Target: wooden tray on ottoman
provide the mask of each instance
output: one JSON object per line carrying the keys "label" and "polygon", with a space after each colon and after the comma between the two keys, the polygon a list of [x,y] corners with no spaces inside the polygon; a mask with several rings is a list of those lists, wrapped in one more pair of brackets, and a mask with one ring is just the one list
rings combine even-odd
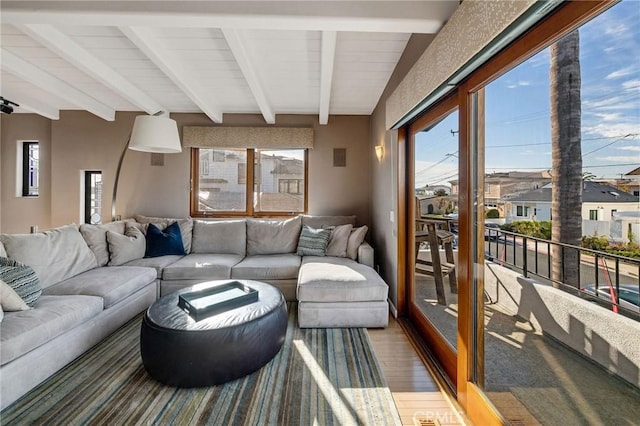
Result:
{"label": "wooden tray on ottoman", "polygon": [[186,293],[180,294],[178,300],[178,306],[190,315],[195,321],[199,321],[207,317],[246,305],[253,303],[258,301],[258,291],[237,281],[232,281],[222,285],[218,285]]}

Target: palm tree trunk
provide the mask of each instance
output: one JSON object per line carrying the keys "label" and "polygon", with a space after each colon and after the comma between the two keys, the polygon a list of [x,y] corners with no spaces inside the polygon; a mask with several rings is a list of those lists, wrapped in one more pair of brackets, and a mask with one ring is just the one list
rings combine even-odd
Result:
{"label": "palm tree trunk", "polygon": [[[582,165],[581,142],[581,82],[579,52],[579,32],[575,30],[550,47],[550,83],[552,162],[552,241],[580,246],[582,234]],[[580,254],[578,250],[552,246],[552,276],[554,280],[576,287],[580,287]]]}

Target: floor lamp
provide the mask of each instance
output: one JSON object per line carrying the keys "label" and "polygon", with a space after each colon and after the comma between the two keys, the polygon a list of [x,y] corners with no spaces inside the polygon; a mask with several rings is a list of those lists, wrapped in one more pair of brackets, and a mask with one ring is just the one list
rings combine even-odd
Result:
{"label": "floor lamp", "polygon": [[126,153],[128,149],[139,151],[155,153],[181,153],[181,145],[176,120],[161,116],[162,112],[152,115],[140,115],[136,117],[130,136],[121,154],[117,167],[113,190],[111,209],[112,222],[116,220],[116,201],[118,185],[123,161]]}

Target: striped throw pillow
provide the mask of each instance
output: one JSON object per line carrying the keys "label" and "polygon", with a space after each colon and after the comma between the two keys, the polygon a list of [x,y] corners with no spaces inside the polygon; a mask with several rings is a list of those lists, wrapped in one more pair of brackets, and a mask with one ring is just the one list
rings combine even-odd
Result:
{"label": "striped throw pillow", "polygon": [[29,306],[34,308],[42,292],[42,287],[38,278],[34,270],[29,266],[14,260],[4,257],[0,257],[0,279],[9,285],[24,301]]}
{"label": "striped throw pillow", "polygon": [[315,229],[305,225],[302,229],[299,239],[297,249],[297,255],[302,256],[326,256],[326,250],[331,234],[331,229]]}

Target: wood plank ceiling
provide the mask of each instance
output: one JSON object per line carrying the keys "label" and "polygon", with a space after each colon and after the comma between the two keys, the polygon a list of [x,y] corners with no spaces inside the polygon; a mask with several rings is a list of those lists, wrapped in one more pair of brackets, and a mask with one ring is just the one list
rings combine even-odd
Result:
{"label": "wood plank ceiling", "polygon": [[317,114],[321,124],[326,124],[331,114],[371,114],[412,33],[436,34],[457,6],[455,1],[98,1],[4,1],[0,3],[1,40],[0,61],[0,95],[21,105],[14,111],[35,113],[58,120],[60,110],[86,110],[106,120],[114,120],[116,111],[175,112],[203,112],[215,123],[223,123],[224,113],[261,113],[267,124],[275,124],[277,114]]}

